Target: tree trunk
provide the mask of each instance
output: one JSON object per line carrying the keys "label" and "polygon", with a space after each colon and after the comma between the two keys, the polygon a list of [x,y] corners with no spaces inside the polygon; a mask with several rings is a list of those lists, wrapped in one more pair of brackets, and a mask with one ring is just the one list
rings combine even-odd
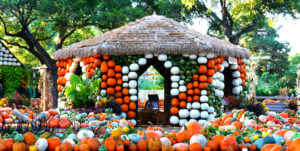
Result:
{"label": "tree trunk", "polygon": [[30,52],[35,56],[44,64],[46,64],[47,68],[47,72],[49,72],[51,78],[50,79],[50,83],[52,83],[50,86],[50,88],[52,96],[52,108],[57,108],[58,104],[58,97],[57,82],[58,76],[57,74],[58,68],[56,65],[56,61],[52,59],[48,53],[46,51],[35,38],[29,30],[27,29],[22,36],[22,37],[30,47],[31,48]]}

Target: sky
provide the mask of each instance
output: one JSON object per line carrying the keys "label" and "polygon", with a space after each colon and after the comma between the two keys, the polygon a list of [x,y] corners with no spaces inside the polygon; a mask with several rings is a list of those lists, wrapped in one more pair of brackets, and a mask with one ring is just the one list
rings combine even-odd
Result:
{"label": "sky", "polygon": [[[288,54],[292,56],[296,54],[296,53],[300,53],[300,19],[295,20],[290,17],[285,17],[281,16],[275,21],[274,22],[275,28],[282,26],[278,32],[279,36],[279,41],[285,41],[290,43],[291,50],[292,51]],[[193,20],[194,24],[192,25],[187,25],[189,26],[197,31],[202,32],[200,33],[206,34],[208,28],[208,24],[206,20],[202,19],[195,19]]]}

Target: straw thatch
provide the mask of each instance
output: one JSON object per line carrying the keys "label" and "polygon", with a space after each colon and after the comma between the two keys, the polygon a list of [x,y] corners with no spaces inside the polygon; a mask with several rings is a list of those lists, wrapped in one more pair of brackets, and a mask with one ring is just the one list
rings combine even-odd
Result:
{"label": "straw thatch", "polygon": [[86,57],[91,56],[97,53],[109,55],[132,55],[152,53],[155,54],[174,54],[172,55],[181,54],[196,54],[204,52],[212,52],[218,55],[227,56],[232,56],[245,58],[249,58],[251,54],[250,54],[249,50],[222,40],[205,35],[191,29],[190,29],[171,19],[166,18],[162,16],[152,15],[153,16],[148,16],[106,33],[100,35],[71,45],[57,51],[53,55],[55,59],[59,60],[59,59],[79,57]]}

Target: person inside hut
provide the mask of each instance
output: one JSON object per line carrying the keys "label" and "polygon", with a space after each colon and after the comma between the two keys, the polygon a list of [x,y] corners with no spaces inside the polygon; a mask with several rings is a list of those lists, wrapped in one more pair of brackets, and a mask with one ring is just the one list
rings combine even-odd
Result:
{"label": "person inside hut", "polygon": [[16,95],[24,96],[28,98],[30,97],[29,94],[29,92],[27,88],[26,87],[26,79],[24,78],[20,87],[16,89]]}

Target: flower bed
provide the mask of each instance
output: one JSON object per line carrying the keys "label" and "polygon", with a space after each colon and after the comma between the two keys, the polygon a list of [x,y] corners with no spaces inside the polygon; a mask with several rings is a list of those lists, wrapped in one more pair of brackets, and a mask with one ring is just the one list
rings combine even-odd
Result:
{"label": "flower bed", "polygon": [[88,113],[81,113],[70,110],[50,110],[44,113],[35,113],[29,109],[21,110],[6,108],[2,108],[0,117],[1,129],[0,150],[28,150],[48,150],[52,151],[77,150],[156,150],[189,150],[193,151],[206,150],[242,150],[244,147],[251,151],[260,150],[271,150],[287,148],[286,151],[296,151],[300,140],[300,135],[299,131],[300,123],[299,115],[292,110],[287,110],[281,113],[267,112],[266,115],[255,115],[255,113],[243,110],[233,110],[231,113],[223,114],[221,118],[215,119],[202,125],[195,121],[188,122],[182,128],[151,126],[140,128],[136,127],[134,120],[125,120],[127,114],[116,115],[112,113],[112,109],[105,109],[103,113],[96,114],[92,112]]}

